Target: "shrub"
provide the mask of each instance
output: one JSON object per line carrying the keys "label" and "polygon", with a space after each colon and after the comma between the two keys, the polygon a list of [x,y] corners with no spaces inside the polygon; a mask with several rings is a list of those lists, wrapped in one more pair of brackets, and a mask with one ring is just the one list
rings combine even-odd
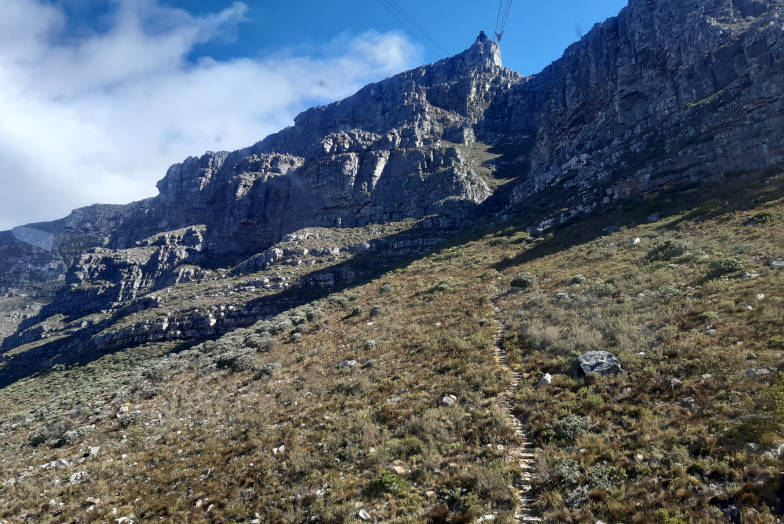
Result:
{"label": "shrub", "polygon": [[595,284],[590,287],[589,291],[593,294],[600,297],[611,297],[616,295],[618,291],[616,287],[612,283],[608,282],[601,283]]}
{"label": "shrub", "polygon": [[557,485],[566,486],[572,486],[578,483],[582,474],[580,465],[577,461],[570,459],[560,459],[553,463],[551,481]]}
{"label": "shrub", "polygon": [[661,244],[655,247],[648,252],[645,258],[646,261],[651,262],[663,260],[667,260],[684,255],[691,247],[687,242],[680,240],[668,240]]}
{"label": "shrub", "polygon": [[278,340],[274,338],[254,335],[249,337],[245,340],[245,344],[249,347],[256,350],[258,352],[268,352],[275,348],[278,344]]}
{"label": "shrub", "polygon": [[538,280],[536,276],[531,273],[527,272],[521,272],[516,275],[511,282],[511,286],[516,288],[525,289],[532,288],[537,284]]}
{"label": "shrub", "polygon": [[237,372],[245,371],[254,370],[258,369],[258,364],[255,357],[250,354],[241,354],[231,359],[228,364],[231,370]]}
{"label": "shrub", "polygon": [[122,428],[127,428],[135,424],[141,420],[142,413],[138,411],[130,412],[121,413],[119,417],[119,421]]}
{"label": "shrub", "polygon": [[710,266],[711,274],[715,276],[719,276],[740,271],[743,269],[743,263],[735,257],[729,257],[711,261]]}
{"label": "shrub", "polygon": [[582,274],[576,274],[578,275],[574,275],[571,279],[572,284],[580,284],[586,280],[586,276],[585,278]]}
{"label": "shrub", "polygon": [[557,435],[560,439],[565,440],[573,441],[581,434],[587,431],[590,426],[590,418],[572,414],[568,414],[559,421]]}
{"label": "shrub", "polygon": [[759,224],[766,225],[775,222],[778,217],[775,213],[767,211],[768,212],[762,212],[757,214],[753,217],[753,221]]}
{"label": "shrub", "polygon": [[715,321],[719,319],[719,317],[718,313],[711,311],[707,312],[704,312],[699,315],[698,314],[698,319],[703,322],[710,322]]}
{"label": "shrub", "polygon": [[395,474],[391,472],[386,471],[383,472],[370,483],[367,490],[369,496],[378,497],[387,493],[398,496],[407,490],[408,486],[406,482]]}
{"label": "shrub", "polygon": [[768,348],[776,350],[780,350],[784,349],[784,336],[778,335],[769,338],[766,342]]}

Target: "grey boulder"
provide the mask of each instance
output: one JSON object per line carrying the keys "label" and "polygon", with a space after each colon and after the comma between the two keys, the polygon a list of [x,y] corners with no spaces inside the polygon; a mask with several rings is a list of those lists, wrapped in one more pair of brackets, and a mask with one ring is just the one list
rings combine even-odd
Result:
{"label": "grey boulder", "polygon": [[579,357],[579,365],[585,375],[595,374],[602,375],[614,374],[623,372],[619,361],[613,354],[605,351],[590,351],[583,354]]}

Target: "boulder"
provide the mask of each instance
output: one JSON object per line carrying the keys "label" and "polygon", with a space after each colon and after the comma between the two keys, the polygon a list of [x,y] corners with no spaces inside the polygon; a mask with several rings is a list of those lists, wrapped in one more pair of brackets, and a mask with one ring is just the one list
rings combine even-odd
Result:
{"label": "boulder", "polygon": [[579,357],[579,365],[585,375],[595,374],[600,375],[616,374],[622,372],[622,369],[619,361],[613,354],[605,351],[590,351],[583,354]]}
{"label": "boulder", "polygon": [[457,402],[457,397],[454,395],[450,394],[446,394],[442,397],[441,402],[442,404],[450,406],[456,404]]}

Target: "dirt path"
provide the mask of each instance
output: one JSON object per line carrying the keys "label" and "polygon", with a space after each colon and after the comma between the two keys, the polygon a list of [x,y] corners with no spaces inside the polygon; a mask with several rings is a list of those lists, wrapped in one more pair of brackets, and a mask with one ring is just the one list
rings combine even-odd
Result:
{"label": "dirt path", "polygon": [[515,428],[515,434],[522,440],[522,444],[509,450],[510,457],[517,462],[522,473],[515,483],[515,487],[518,491],[518,505],[515,511],[515,519],[520,522],[542,522],[541,518],[537,517],[533,505],[534,499],[530,496],[531,482],[535,473],[533,444],[527,441],[521,421],[513,413],[513,406],[511,400],[512,395],[522,379],[520,372],[512,371],[508,363],[506,351],[500,346],[505,327],[498,319],[499,308],[494,305],[494,322],[497,328],[497,333],[494,340],[494,351],[499,365],[511,372],[513,376],[513,383],[509,390],[502,394],[500,403]]}

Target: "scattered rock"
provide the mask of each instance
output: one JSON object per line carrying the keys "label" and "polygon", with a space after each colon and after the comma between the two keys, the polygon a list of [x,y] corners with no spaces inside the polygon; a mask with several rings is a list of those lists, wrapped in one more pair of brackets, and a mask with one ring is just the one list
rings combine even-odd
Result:
{"label": "scattered rock", "polygon": [[542,376],[538,382],[538,385],[543,386],[552,384],[552,375],[548,373],[547,373]]}
{"label": "scattered rock", "polygon": [[69,483],[73,484],[77,484],[82,483],[86,481],[88,475],[86,471],[80,471],[71,475],[69,479]]}
{"label": "scattered rock", "polygon": [[404,466],[397,464],[396,464],[391,467],[391,469],[396,475],[401,476],[406,475],[408,471]]}
{"label": "scattered rock", "polygon": [[282,364],[276,362],[274,363],[268,363],[261,366],[260,370],[261,374],[270,376],[282,368]]}
{"label": "scattered rock", "polygon": [[619,361],[613,354],[605,351],[591,351],[583,354],[579,358],[579,364],[582,370],[585,375],[594,374],[605,375],[623,372]]}
{"label": "scattered rock", "polygon": [[680,398],[680,402],[681,406],[685,408],[690,410],[694,410],[696,405],[696,400],[692,397],[685,397],[681,399]]}
{"label": "scattered rock", "polygon": [[450,406],[456,404],[457,402],[457,397],[454,395],[450,394],[446,394],[442,397],[441,402],[442,404]]}

